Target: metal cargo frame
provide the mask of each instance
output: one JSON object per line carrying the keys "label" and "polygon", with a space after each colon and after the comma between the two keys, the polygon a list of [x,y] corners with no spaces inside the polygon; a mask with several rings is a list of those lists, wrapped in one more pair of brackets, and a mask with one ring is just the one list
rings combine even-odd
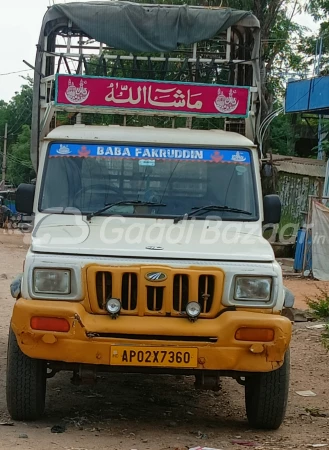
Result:
{"label": "metal cargo frame", "polygon": [[[193,122],[193,115],[184,119],[184,126],[191,128],[200,125],[200,121],[207,121],[203,128],[222,128],[228,131],[235,131],[245,135],[254,142],[258,141],[256,131],[259,126],[260,110],[260,65],[259,60],[260,38],[259,21],[251,15],[210,39],[187,46],[181,46],[176,50],[166,54],[134,54],[107,46],[87,35],[70,20],[50,22],[44,26],[44,35],[38,44],[35,68],[34,93],[34,108],[32,120],[32,140],[31,155],[34,166],[38,165],[39,143],[51,130],[60,124],[62,115],[76,122],[81,122],[81,114],[104,115],[115,115],[115,119],[106,119],[102,122],[130,125],[135,123],[136,111],[129,113],[106,108],[82,107],[78,105],[60,106],[54,104],[56,74],[78,74],[102,76],[161,80],[243,86],[248,86],[252,89],[249,115],[248,119],[241,119],[226,117],[219,122],[217,117],[213,119],[199,118]],[[180,121],[178,126],[182,126],[181,118],[177,120],[172,112],[166,121],[161,121],[161,126],[176,127],[176,120]],[[164,114],[153,112],[142,113],[153,121]],[[153,8],[159,5],[141,5]],[[160,5],[168,7],[179,7],[175,5]],[[188,7],[193,9],[203,7]]]}

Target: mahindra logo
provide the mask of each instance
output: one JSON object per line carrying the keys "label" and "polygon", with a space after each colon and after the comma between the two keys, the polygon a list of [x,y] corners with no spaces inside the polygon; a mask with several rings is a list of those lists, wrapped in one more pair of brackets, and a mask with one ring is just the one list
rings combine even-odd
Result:
{"label": "mahindra logo", "polygon": [[165,273],[161,272],[150,272],[146,274],[145,277],[148,281],[157,282],[163,281],[167,279],[167,275]]}

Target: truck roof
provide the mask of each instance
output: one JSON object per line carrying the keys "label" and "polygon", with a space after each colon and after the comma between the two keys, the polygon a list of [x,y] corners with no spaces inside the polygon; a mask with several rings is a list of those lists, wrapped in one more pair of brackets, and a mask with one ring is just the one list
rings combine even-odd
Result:
{"label": "truck roof", "polygon": [[255,147],[252,141],[248,139],[244,136],[234,132],[229,132],[217,129],[211,130],[195,130],[187,128],[158,128],[149,126],[143,127],[132,127],[116,125],[104,126],[98,126],[78,124],[79,125],[66,125],[57,127],[46,136],[45,140],[75,141],[86,142],[91,141],[123,143],[130,143],[134,144],[139,143],[156,145],[157,144],[167,145],[200,146],[242,147]]}

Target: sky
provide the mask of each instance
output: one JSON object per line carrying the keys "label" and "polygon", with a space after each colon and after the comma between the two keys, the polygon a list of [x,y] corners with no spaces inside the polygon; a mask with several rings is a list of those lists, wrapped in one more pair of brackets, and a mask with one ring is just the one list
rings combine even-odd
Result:
{"label": "sky", "polygon": [[[19,90],[24,81],[21,77],[28,74],[33,75],[33,70],[25,71],[28,67],[23,63],[23,59],[34,65],[36,46],[43,17],[50,3],[52,4],[54,0],[34,0],[30,1],[24,0],[6,1],[2,0],[0,19],[0,99],[7,101]],[[316,27],[311,18],[305,14],[298,17],[297,20],[299,24],[315,29]],[[4,74],[19,71],[24,71],[21,73]],[[56,4],[61,2],[56,0]]]}

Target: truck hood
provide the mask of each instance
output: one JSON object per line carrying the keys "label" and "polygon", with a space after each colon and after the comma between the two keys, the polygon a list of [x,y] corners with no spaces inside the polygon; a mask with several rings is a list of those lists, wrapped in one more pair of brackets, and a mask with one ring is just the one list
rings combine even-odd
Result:
{"label": "truck hood", "polygon": [[46,220],[39,220],[32,234],[31,251],[45,253],[78,255],[150,258],[214,260],[271,262],[275,259],[271,244],[260,235],[261,227],[259,223],[222,222],[211,220],[185,220],[173,225],[173,220],[165,219],[134,218],[110,217],[96,217],[89,223],[80,218],[61,215],[50,222]]}

